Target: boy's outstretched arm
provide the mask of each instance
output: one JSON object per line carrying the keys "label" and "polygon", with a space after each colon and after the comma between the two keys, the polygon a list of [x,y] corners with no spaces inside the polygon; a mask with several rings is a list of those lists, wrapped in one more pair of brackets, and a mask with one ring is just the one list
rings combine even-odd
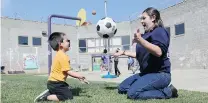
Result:
{"label": "boy's outstretched arm", "polygon": [[67,58],[62,58],[62,60],[60,60],[60,62],[62,69],[61,68],[62,72],[64,72],[68,75],[75,78],[79,79],[80,81],[84,81],[85,79],[85,77],[75,72],[71,71],[70,70],[70,66],[69,59]]}
{"label": "boy's outstretched arm", "polygon": [[67,74],[72,77],[79,79],[85,79],[85,77],[80,75],[80,74],[77,73],[72,71],[67,71]]}
{"label": "boy's outstretched arm", "polygon": [[80,74],[77,73],[72,71],[67,71],[67,74],[72,77],[79,79],[80,81],[84,83],[89,84],[89,80],[88,82],[85,77],[80,75]]}

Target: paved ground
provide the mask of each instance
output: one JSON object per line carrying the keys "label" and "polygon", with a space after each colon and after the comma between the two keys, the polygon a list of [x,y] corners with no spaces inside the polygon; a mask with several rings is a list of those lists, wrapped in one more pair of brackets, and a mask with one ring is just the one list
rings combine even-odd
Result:
{"label": "paved ground", "polygon": [[[193,69],[191,70],[172,70],[172,83],[176,88],[181,89],[190,90],[195,91],[208,92],[208,69],[204,69],[196,70],[198,69],[193,70]],[[107,79],[101,78],[101,76],[106,74],[106,72],[104,73],[99,72],[101,71],[87,72],[79,72],[82,74],[90,81],[97,81],[114,82],[119,83],[123,81],[126,78],[132,75],[133,75],[131,71],[123,70],[121,70],[122,75],[120,77],[112,79]]]}
{"label": "paved ground", "polygon": [[[172,83],[176,88],[181,89],[189,90],[193,91],[208,92],[208,69],[187,69],[185,70],[172,70]],[[119,83],[123,81],[125,79],[132,75],[133,75],[131,71],[129,71],[126,69],[120,69],[120,70],[122,74],[120,77],[112,79],[107,79],[101,78],[102,76],[107,74],[107,72],[105,72],[101,73],[100,71],[86,72],[78,72],[87,78],[87,80],[92,81],[103,82],[112,82]]]}

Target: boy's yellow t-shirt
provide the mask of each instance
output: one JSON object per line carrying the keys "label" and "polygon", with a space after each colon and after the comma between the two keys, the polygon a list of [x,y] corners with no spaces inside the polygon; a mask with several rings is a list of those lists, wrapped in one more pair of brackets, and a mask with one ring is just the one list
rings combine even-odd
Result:
{"label": "boy's yellow t-shirt", "polygon": [[69,71],[70,70],[70,66],[69,62],[70,64],[69,58],[64,52],[60,50],[60,51],[57,52],[55,56],[52,64],[51,71],[50,75],[48,79],[50,81],[66,81],[66,79],[68,75],[65,71]]}

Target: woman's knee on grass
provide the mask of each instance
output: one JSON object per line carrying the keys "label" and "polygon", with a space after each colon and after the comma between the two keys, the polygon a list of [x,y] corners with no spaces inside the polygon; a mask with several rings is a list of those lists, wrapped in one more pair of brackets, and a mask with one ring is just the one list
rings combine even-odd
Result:
{"label": "woman's knee on grass", "polygon": [[129,82],[131,81],[127,80],[125,80],[121,83],[120,84],[118,87],[118,93],[121,94],[126,94],[128,90],[130,87],[130,83]]}
{"label": "woman's knee on grass", "polygon": [[134,74],[136,75],[131,76],[126,79],[121,83],[120,84],[118,87],[118,92],[121,94],[126,94],[129,89],[134,82],[140,78],[139,74]]}
{"label": "woman's knee on grass", "polygon": [[128,91],[127,94],[127,98],[130,99],[140,99],[145,100],[150,98],[152,98],[148,96],[150,95],[144,95],[145,91],[139,90],[141,91]]}
{"label": "woman's knee on grass", "polygon": [[143,92],[142,89],[138,90],[136,90],[130,89],[127,93],[127,98],[132,99],[137,99],[139,95]]}
{"label": "woman's knee on grass", "polygon": [[121,94],[126,94],[127,92],[127,90],[121,85],[119,85],[118,88],[118,93]]}

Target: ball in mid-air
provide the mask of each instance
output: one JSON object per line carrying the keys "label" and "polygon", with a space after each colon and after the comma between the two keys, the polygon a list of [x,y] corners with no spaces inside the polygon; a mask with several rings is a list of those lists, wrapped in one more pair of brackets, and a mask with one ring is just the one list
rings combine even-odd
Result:
{"label": "ball in mid-air", "polygon": [[111,38],[112,37],[116,34],[117,30],[116,24],[114,20],[113,19],[108,17],[105,17],[101,19],[97,22],[96,29],[97,33],[100,37],[104,38],[108,39],[106,38]]}
{"label": "ball in mid-air", "polygon": [[96,15],[96,11],[94,9],[92,12],[92,15]]}

